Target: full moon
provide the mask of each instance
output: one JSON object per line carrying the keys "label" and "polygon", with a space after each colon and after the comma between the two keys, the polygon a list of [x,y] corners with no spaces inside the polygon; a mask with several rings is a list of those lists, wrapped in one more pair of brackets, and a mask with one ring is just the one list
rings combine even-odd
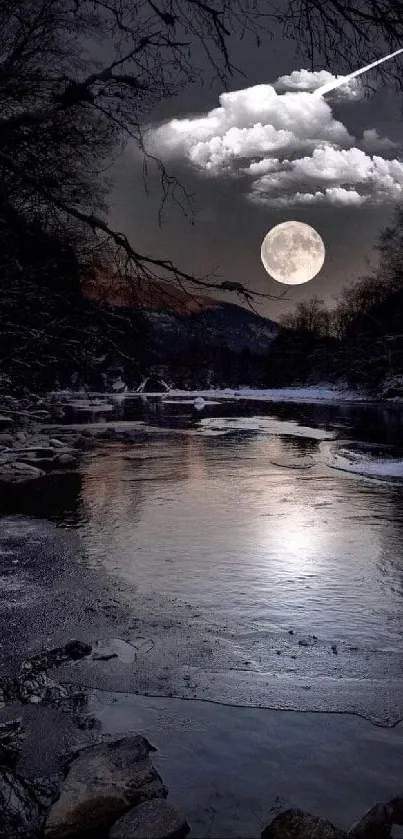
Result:
{"label": "full moon", "polygon": [[276,281],[289,285],[296,285],[306,283],[316,276],[322,267],[325,259],[325,247],[322,239],[318,232],[308,224],[296,221],[287,221],[276,226],[269,231],[262,242],[261,251],[261,258],[264,268]]}

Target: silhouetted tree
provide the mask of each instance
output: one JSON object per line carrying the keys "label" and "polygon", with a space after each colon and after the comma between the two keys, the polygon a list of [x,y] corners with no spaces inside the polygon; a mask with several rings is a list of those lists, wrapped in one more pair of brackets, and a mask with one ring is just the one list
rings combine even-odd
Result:
{"label": "silhouetted tree", "polygon": [[[315,63],[321,60],[325,62],[326,68],[332,72],[341,72],[341,63],[347,68],[356,69],[401,47],[403,42],[403,0],[276,0],[271,8],[278,22],[283,26],[285,35],[296,40],[301,53]],[[379,78],[379,74],[392,80],[399,89],[403,88],[402,74],[398,62],[392,62],[376,70]]]}
{"label": "silhouetted tree", "polygon": [[211,287],[214,281],[194,277],[163,258],[143,254],[123,235],[109,226],[106,197],[109,185],[104,173],[114,156],[130,141],[143,153],[145,165],[155,163],[161,174],[163,202],[170,194],[184,199],[177,181],[168,174],[161,163],[145,151],[141,128],[151,108],[161,99],[176,94],[184,84],[203,80],[196,56],[201,50],[207,58],[213,74],[224,82],[235,71],[227,44],[232,35],[240,36],[247,31],[257,35],[267,22],[263,12],[266,0],[152,0],[3,0],[0,11],[0,38],[2,46],[0,61],[0,179],[11,206],[24,216],[39,219],[45,230],[62,230],[75,240],[75,248],[108,247],[108,256],[124,276],[138,281],[143,278],[156,281],[164,276],[179,284]]}

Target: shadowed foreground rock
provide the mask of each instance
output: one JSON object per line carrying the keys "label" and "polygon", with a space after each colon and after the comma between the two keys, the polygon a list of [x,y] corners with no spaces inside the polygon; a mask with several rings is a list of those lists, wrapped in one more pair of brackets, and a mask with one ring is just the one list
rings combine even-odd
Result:
{"label": "shadowed foreground rock", "polygon": [[280,814],[264,829],[261,835],[261,839],[346,839],[348,834],[338,829],[330,822],[323,820],[301,810],[295,809],[291,809]]}
{"label": "shadowed foreground rock", "polygon": [[44,810],[34,793],[33,789],[21,778],[8,769],[0,767],[0,836],[4,839],[30,839],[37,836],[43,822]]}
{"label": "shadowed foreground rock", "polygon": [[388,839],[391,835],[391,831],[393,824],[393,806],[390,802],[389,804],[377,804],[372,807],[357,824],[353,826],[349,832],[349,836],[355,839]]}
{"label": "shadowed foreground rock", "polygon": [[110,839],[182,839],[188,834],[190,829],[185,819],[163,799],[157,799],[152,801],[142,803],[125,814],[112,827],[109,834]]}
{"label": "shadowed foreground rock", "polygon": [[20,751],[22,739],[21,718],[0,724],[0,765],[9,768],[15,768],[18,756]]}
{"label": "shadowed foreground rock", "polygon": [[[87,656],[92,652],[92,647],[88,644],[77,640],[73,640],[60,647],[45,651],[23,662],[16,677],[5,682],[3,692],[5,701],[11,702],[16,700],[24,704],[59,705],[69,700],[79,702],[84,699],[82,691],[76,688],[72,688],[60,684],[47,675],[47,670],[69,661],[76,661]],[[1,731],[0,733],[0,747],[1,745]]]}
{"label": "shadowed foreground rock", "polygon": [[98,744],[82,751],[72,761],[59,798],[49,812],[45,827],[45,836],[49,839],[66,839],[77,834],[109,827],[130,808],[150,799],[167,797],[167,790],[149,757],[149,752],[155,750],[144,737],[137,735],[126,737],[112,743]]}

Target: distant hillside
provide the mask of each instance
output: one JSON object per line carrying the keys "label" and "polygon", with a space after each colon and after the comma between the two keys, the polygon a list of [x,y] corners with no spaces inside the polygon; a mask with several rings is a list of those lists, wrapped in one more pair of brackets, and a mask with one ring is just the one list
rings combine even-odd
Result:
{"label": "distant hillside", "polygon": [[194,295],[166,283],[151,284],[144,281],[132,288],[121,282],[104,278],[85,289],[85,294],[92,299],[101,299],[110,305],[133,309],[141,308],[149,323],[151,339],[161,355],[168,353],[185,352],[188,345],[196,343],[210,347],[227,347],[236,353],[246,349],[253,353],[264,355],[278,330],[276,322],[258,315],[248,309],[233,303],[223,302],[207,296]]}
{"label": "distant hillside", "polygon": [[174,352],[185,351],[189,344],[196,343],[210,347],[221,347],[226,346],[231,350],[237,352],[247,349],[256,354],[263,355],[277,333],[277,324],[273,321],[260,317],[249,310],[235,304],[212,301],[213,305],[195,314],[187,315],[179,315],[156,309],[146,311],[154,343],[159,349]]}

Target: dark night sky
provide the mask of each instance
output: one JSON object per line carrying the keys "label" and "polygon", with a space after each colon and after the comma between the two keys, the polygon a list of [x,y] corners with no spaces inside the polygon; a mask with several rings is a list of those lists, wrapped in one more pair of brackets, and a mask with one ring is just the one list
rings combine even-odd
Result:
{"label": "dark night sky", "polygon": [[[365,270],[367,260],[376,258],[371,251],[381,229],[390,218],[394,207],[393,200],[383,200],[375,206],[335,206],[328,204],[307,207],[295,205],[276,207],[254,204],[246,197],[247,185],[244,178],[202,174],[182,158],[165,160],[168,170],[175,174],[193,196],[195,211],[193,227],[180,209],[170,204],[165,214],[162,228],[158,228],[157,213],[161,195],[156,177],[150,177],[148,196],[144,191],[140,159],[130,146],[121,161],[115,166],[112,220],[114,226],[127,233],[136,247],[156,256],[173,259],[184,269],[199,275],[216,270],[221,279],[242,282],[248,287],[275,295],[287,295],[280,301],[267,300],[258,306],[259,312],[275,319],[296,303],[315,295],[328,302],[335,299],[341,287]],[[275,224],[293,218],[313,225],[323,237],[326,249],[324,269],[310,282],[301,286],[284,286],[270,279],[260,262],[260,245],[265,234]],[[278,77],[302,69],[310,69],[306,60],[296,53],[295,43],[279,37],[257,50],[254,44],[245,41],[232,47],[235,60],[247,77],[238,75],[229,82],[228,89],[234,91],[260,84],[273,84]],[[361,137],[365,129],[376,129],[379,135],[398,143],[402,142],[401,99],[382,83],[376,92],[353,102],[328,100],[335,118],[343,123],[351,135]],[[179,96],[159,104],[150,115],[157,122],[185,116],[201,116],[219,105],[218,97],[223,91],[222,83],[190,87]],[[377,154],[388,160],[400,157],[400,148],[387,151],[366,150],[369,155]],[[317,63],[314,70],[326,69],[336,75],[341,69]],[[376,71],[369,76],[372,85],[376,80]]]}

